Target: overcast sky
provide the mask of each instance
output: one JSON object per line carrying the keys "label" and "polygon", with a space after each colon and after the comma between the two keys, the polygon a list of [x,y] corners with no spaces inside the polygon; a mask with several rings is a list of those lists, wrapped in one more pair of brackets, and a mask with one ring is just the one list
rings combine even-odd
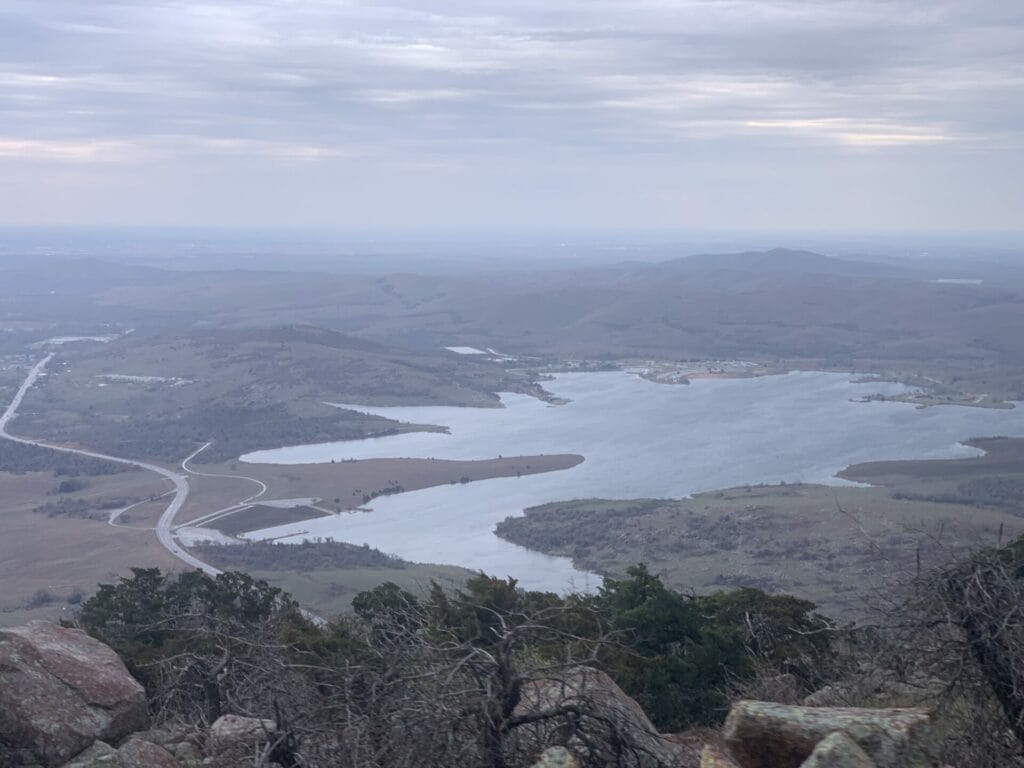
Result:
{"label": "overcast sky", "polygon": [[1024,0],[470,0],[367,2],[356,0],[120,0],[1,0],[0,5],[0,224],[309,225],[348,227],[668,227],[709,229],[1024,230]]}

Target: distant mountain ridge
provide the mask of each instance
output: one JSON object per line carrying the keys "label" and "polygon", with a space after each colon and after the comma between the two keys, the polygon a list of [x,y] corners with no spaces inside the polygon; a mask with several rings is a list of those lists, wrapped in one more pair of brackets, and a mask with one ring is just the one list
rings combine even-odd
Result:
{"label": "distant mountain ridge", "polygon": [[900,277],[913,275],[913,270],[879,262],[846,260],[809,251],[781,248],[777,248],[766,251],[753,251],[717,254],[700,254],[677,258],[659,263],[658,268],[676,271],[687,271],[727,270],[771,274],[821,274],[856,277]]}

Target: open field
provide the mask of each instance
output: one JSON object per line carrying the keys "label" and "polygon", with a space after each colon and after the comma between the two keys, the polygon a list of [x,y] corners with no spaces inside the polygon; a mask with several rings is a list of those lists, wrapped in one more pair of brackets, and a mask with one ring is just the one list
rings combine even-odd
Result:
{"label": "open field", "polygon": [[[32,472],[20,474],[0,473],[0,524],[4,533],[0,538],[0,583],[4,586],[0,599],[0,625],[11,625],[30,617],[51,616],[83,594],[90,595],[98,583],[128,574],[133,566],[157,566],[167,569],[174,568],[177,562],[161,547],[150,529],[108,525],[109,513],[98,509],[110,500],[144,497],[165,492],[167,484],[148,472],[129,471],[116,474],[84,478],[88,486],[73,493],[57,494],[56,489],[63,480],[48,472]],[[87,501],[95,515],[51,516],[36,508],[62,498]]]}
{"label": "open field", "polygon": [[866,462],[849,467],[838,473],[841,478],[887,487],[898,497],[922,497],[1002,508],[1024,516],[1024,439],[992,437],[967,440],[965,444],[984,450],[984,455],[973,458],[950,460]]}
{"label": "open field", "polygon": [[[72,607],[98,583],[127,573],[129,567],[142,564],[174,569],[182,566],[161,550],[163,562],[149,562],[143,550],[126,544],[120,533],[146,536],[148,546],[156,547],[152,531],[166,507],[167,482],[146,471],[126,470],[112,462],[66,454],[41,447],[4,441],[0,461],[20,474],[3,474],[11,488],[4,495],[4,520],[14,546],[32,537],[40,537],[39,546],[19,549],[20,557],[7,557],[11,572],[1,574],[8,582],[19,581],[8,592],[7,610],[22,618],[34,611],[50,616],[59,602]],[[193,515],[182,515],[180,523],[225,507],[243,506],[229,522],[237,531],[246,530],[245,513],[252,510],[256,527],[294,518],[296,509],[328,499],[334,513],[371,502],[376,496],[443,483],[465,483],[485,478],[555,470],[576,465],[583,457],[571,456],[515,457],[478,462],[410,461],[349,462],[308,467],[252,465],[265,481],[249,475],[236,475],[239,462],[196,470],[177,462],[191,476]],[[259,544],[243,549],[248,558],[221,564],[226,568],[269,568],[280,573],[327,569],[340,578],[349,578],[351,569],[396,570],[395,561],[377,553],[378,559],[330,558],[318,568],[305,557],[285,565],[280,558],[252,557]],[[84,550],[85,563],[108,565],[101,571],[67,569],[61,559],[61,544]],[[145,376],[141,381],[132,378],[130,384],[178,388],[181,378]],[[38,523],[32,515],[40,520],[89,523],[102,526],[81,534],[71,525],[59,528]],[[297,497],[300,503],[274,502],[274,492],[283,488],[308,495],[311,489],[322,495]],[[74,583],[63,596],[56,595],[51,567]],[[324,582],[332,595],[358,593],[350,585]],[[112,545],[119,547],[119,555],[133,559],[127,567],[101,550]],[[270,497],[248,510],[243,502],[270,491]],[[302,548],[272,547],[275,553],[306,554]],[[339,544],[334,547],[362,555],[365,548]],[[331,514],[331,510],[308,508],[311,514]],[[46,587],[39,587],[39,575],[46,575]],[[44,492],[40,485],[49,480],[51,489]],[[223,561],[228,550],[214,552]],[[55,547],[47,546],[57,538],[61,543]],[[104,538],[112,530],[120,535]]]}
{"label": "open field", "polygon": [[978,459],[892,462],[855,465],[842,473],[845,478],[880,483],[870,488],[801,485],[740,487],[696,495],[685,500],[574,500],[528,509],[525,517],[507,519],[498,525],[498,534],[521,545],[552,554],[571,556],[578,567],[620,577],[629,565],[645,561],[672,586],[707,591],[725,587],[750,586],[802,596],[817,602],[826,612],[856,618],[916,573],[919,556],[922,569],[1024,533],[1024,463],[1020,462],[1024,440],[974,441],[992,452]]}
{"label": "open field", "polygon": [[311,506],[300,506],[283,508],[257,504],[240,511],[217,519],[205,524],[205,527],[209,527],[229,536],[236,536],[250,531],[298,522],[315,518],[328,516],[329,513]]}
{"label": "open field", "polygon": [[[199,458],[200,462],[224,461],[253,449],[308,442],[339,440],[394,433],[414,427],[325,405],[323,400],[353,397],[351,379],[359,375],[402,383],[394,386],[416,387],[414,378],[394,370],[365,349],[367,345],[325,332],[299,331],[276,338],[272,335],[228,333],[144,340],[134,336],[62,354],[27,397],[16,429],[49,440],[69,442],[117,455],[176,462],[209,439],[215,444]],[[476,404],[495,404],[481,397]]]}
{"label": "open field", "polygon": [[84,446],[110,454],[175,463],[207,440],[214,444],[196,459],[197,463],[218,463],[257,449],[394,434],[406,430],[437,429],[429,425],[411,425],[327,405],[327,401],[390,404],[437,402],[486,407],[498,406],[497,391],[512,390],[543,394],[528,375],[510,372],[493,361],[468,359],[439,349],[429,354],[391,348],[318,328],[295,327],[278,329],[201,331],[149,338],[133,334],[105,343],[81,343],[63,350],[27,397],[15,429],[44,439]]}

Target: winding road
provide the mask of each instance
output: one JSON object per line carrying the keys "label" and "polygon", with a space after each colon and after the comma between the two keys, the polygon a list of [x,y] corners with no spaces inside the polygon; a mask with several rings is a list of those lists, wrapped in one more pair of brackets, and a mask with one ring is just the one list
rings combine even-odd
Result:
{"label": "winding road", "polygon": [[[19,388],[15,396],[0,418],[0,437],[15,442],[127,465],[156,473],[171,481],[174,486],[174,496],[156,524],[155,531],[160,544],[172,555],[190,567],[198,569],[211,576],[217,576],[222,571],[198,559],[182,548],[174,537],[174,520],[188,498],[190,488],[187,476],[153,464],[17,436],[8,432],[8,425],[14,418],[27,392],[35,383],[53,356],[52,352],[34,365]],[[200,476],[223,477],[248,480],[259,485],[260,490],[239,504],[243,506],[263,495],[267,490],[267,486],[255,478],[231,475],[219,475],[198,472],[188,468],[188,462],[209,446],[209,441],[182,461],[181,466],[184,472]],[[308,620],[320,627],[327,626],[327,621],[314,612],[300,607],[300,612]]]}
{"label": "winding road", "polygon": [[[174,519],[186,502],[190,489],[187,476],[153,464],[55,444],[13,435],[8,430],[8,425],[14,418],[27,392],[35,383],[53,356],[52,352],[34,365],[0,419],[0,437],[15,442],[132,466],[159,474],[174,484],[174,496],[158,520],[155,529],[158,540],[168,552],[188,566],[201,570],[211,576],[218,575],[221,571],[195,557],[181,547],[174,538],[173,531]],[[190,471],[184,465],[192,458],[207,447],[208,443],[183,460],[183,466],[186,472]]]}
{"label": "winding road", "polygon": [[199,526],[236,512],[246,509],[257,499],[267,492],[268,486],[256,478],[246,476],[217,473],[210,473],[202,472],[189,468],[188,463],[196,456],[212,444],[208,442],[184,459],[181,464],[182,469],[188,473],[200,477],[223,478],[234,480],[244,480],[258,485],[260,489],[254,494],[237,503],[216,511],[195,518],[186,524],[190,526]]}

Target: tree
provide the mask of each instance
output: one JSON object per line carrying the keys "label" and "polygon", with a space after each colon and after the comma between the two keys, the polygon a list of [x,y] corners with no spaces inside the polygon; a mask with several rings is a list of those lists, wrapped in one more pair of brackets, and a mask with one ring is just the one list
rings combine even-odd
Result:
{"label": "tree", "polygon": [[641,565],[629,569],[627,580],[607,580],[597,599],[598,605],[607,613],[612,626],[626,633],[627,644],[605,659],[606,668],[625,690],[637,699],[654,722],[664,730],[680,730],[685,727],[719,721],[727,710],[726,685],[730,676],[742,676],[750,671],[740,634],[704,615],[695,599],[667,589],[658,577]]}
{"label": "tree", "polygon": [[393,584],[384,584],[353,599],[354,612],[320,628],[307,620],[289,595],[243,574],[165,576],[155,569],[141,569],[114,585],[105,585],[83,605],[80,621],[90,633],[113,646],[146,686],[157,721],[173,718],[202,725],[225,712],[273,719],[277,725],[268,743],[276,763],[361,768],[426,768],[443,764],[514,768],[529,765],[545,745],[570,744],[586,766],[653,767],[671,762],[662,739],[633,703],[620,697],[615,682],[638,701],[662,732],[717,721],[726,713],[728,682],[753,673],[752,652],[781,664],[803,640],[786,632],[810,626],[808,602],[776,599],[754,590],[730,596],[697,597],[673,592],[641,565],[621,580],[609,580],[597,595],[559,595],[521,590],[515,580],[478,575],[450,594],[435,584],[420,598]]}
{"label": "tree", "polygon": [[212,578],[198,571],[183,573],[176,577],[161,574],[158,569],[134,569],[132,578],[122,578],[117,585],[101,585],[96,595],[83,604],[78,621],[84,629],[116,650],[136,677],[146,686],[154,712],[172,714],[199,722],[210,722],[223,714],[225,704],[251,711],[266,710],[288,683],[288,674],[275,679],[290,659],[301,658],[313,647],[322,646],[323,638],[288,595],[243,573],[225,573]]}

